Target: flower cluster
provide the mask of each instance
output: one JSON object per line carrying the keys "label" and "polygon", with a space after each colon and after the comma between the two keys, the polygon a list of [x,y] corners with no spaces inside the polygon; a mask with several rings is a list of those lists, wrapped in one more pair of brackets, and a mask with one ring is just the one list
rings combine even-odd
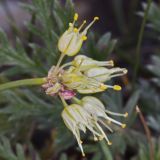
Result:
{"label": "flower cluster", "polygon": [[[60,38],[58,44],[58,49],[60,50],[61,54],[56,66],[52,66],[48,73],[47,82],[41,86],[45,89],[46,94],[53,96],[59,96],[65,108],[62,112],[62,117],[67,127],[71,130],[73,134],[76,138],[79,146],[81,150],[83,156],[85,155],[82,146],[82,142],[80,136],[80,131],[85,133],[87,129],[93,134],[95,141],[105,139],[110,146],[111,144],[108,138],[103,129],[102,126],[106,127],[108,130],[112,132],[110,125],[110,123],[114,123],[121,126],[124,129],[126,125],[115,120],[108,115],[111,115],[127,117],[128,113],[121,114],[112,112],[108,110],[106,110],[102,102],[98,99],[92,96],[86,96],[81,99],[76,98],[76,93],[85,94],[91,94],[104,91],[110,88],[118,91],[122,89],[119,85],[115,85],[111,86],[104,83],[114,77],[121,76],[127,73],[127,70],[124,68],[114,67],[113,68],[114,64],[112,60],[108,61],[97,61],[93,59],[83,55],[76,55],[79,51],[83,43],[87,38],[87,32],[93,23],[99,19],[98,17],[95,17],[93,21],[82,31],[81,31],[86,22],[85,20],[79,28],[75,28],[75,23],[78,19],[78,15],[77,12],[74,16],[74,20],[73,23],[69,23],[69,27],[63,34]],[[74,58],[71,62],[61,65],[61,63],[65,55],[72,56],[76,56]],[[70,105],[67,104],[67,99],[74,103]]]}

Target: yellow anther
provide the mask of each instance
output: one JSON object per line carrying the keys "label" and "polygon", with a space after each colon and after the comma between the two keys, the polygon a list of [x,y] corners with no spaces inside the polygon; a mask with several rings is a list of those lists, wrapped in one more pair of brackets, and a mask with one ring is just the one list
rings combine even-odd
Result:
{"label": "yellow anther", "polygon": [[114,66],[114,61],[112,60],[108,61],[110,62],[111,66]]}
{"label": "yellow anther", "polygon": [[107,86],[102,83],[99,88],[103,90],[106,90],[107,88]]}
{"label": "yellow anther", "polygon": [[114,90],[119,91],[122,89],[121,86],[117,85],[114,85],[113,88]]}
{"label": "yellow anther", "polygon": [[75,21],[79,20],[78,19],[78,13],[75,13],[74,18]]}
{"label": "yellow anther", "polygon": [[76,28],[74,28],[74,32],[77,33],[78,31],[78,29]]}
{"label": "yellow anther", "polygon": [[85,157],[85,155],[86,154],[82,153],[82,156]]}
{"label": "yellow anther", "polygon": [[87,40],[87,36],[82,36],[82,40],[84,41]]}
{"label": "yellow anther", "polygon": [[84,143],[82,142],[84,141],[80,141],[80,144]]}
{"label": "yellow anther", "polygon": [[112,142],[108,141],[108,145],[112,145]]}
{"label": "yellow anther", "polygon": [[69,27],[72,27],[74,25],[71,23],[69,23]]}
{"label": "yellow anther", "polygon": [[129,71],[126,69],[124,69],[123,72],[125,74]]}
{"label": "yellow anther", "polygon": [[124,128],[126,127],[126,124],[122,124],[121,127]]}
{"label": "yellow anther", "polygon": [[124,115],[124,117],[128,117],[128,113],[127,111]]}
{"label": "yellow anther", "polygon": [[100,136],[99,139],[100,141],[103,140],[104,136]]}
{"label": "yellow anther", "polygon": [[99,17],[95,16],[97,17],[94,17],[94,21],[99,20]]}
{"label": "yellow anther", "polygon": [[108,120],[108,124],[111,124],[111,121]]}
{"label": "yellow anther", "polygon": [[94,137],[94,141],[98,141],[98,138],[96,137]]}

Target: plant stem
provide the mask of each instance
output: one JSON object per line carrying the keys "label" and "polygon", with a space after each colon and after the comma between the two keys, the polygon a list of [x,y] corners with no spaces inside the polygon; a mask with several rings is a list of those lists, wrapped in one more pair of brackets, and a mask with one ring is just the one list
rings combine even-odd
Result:
{"label": "plant stem", "polygon": [[133,79],[133,88],[135,87],[135,83],[137,76],[139,68],[140,62],[140,52],[142,40],[144,32],[144,28],[146,23],[148,14],[151,4],[152,0],[148,0],[147,2],[147,6],[145,10],[144,16],[141,26],[138,39],[136,50],[136,57],[135,62],[136,62],[134,70]]}
{"label": "plant stem", "polygon": [[55,68],[55,73],[57,73],[57,71],[65,55],[64,53],[61,53],[61,55],[59,59]]}
{"label": "plant stem", "polygon": [[59,96],[64,106],[65,107],[69,106],[68,105],[63,97],[59,94]]}
{"label": "plant stem", "polygon": [[137,105],[136,107],[136,111],[139,115],[141,121],[143,125],[147,138],[149,145],[150,159],[150,160],[154,160],[154,148],[151,137],[151,133],[148,127],[144,117],[139,107]]}
{"label": "plant stem", "polygon": [[77,98],[75,97],[71,98],[73,99],[73,101],[80,105],[81,105],[82,102]]}
{"label": "plant stem", "polygon": [[2,84],[0,84],[0,91],[3,91],[4,90],[13,88],[23,86],[29,86],[36,85],[40,85],[46,82],[46,78],[31,78],[33,79],[28,79],[20,80],[9,82]]}

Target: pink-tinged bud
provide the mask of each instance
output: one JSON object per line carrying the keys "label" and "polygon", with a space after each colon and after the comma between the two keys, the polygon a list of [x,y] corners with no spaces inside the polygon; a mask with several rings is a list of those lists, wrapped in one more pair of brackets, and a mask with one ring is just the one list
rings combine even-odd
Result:
{"label": "pink-tinged bud", "polygon": [[42,85],[42,88],[46,90],[47,89],[54,86],[52,85],[54,84],[46,83]]}
{"label": "pink-tinged bud", "polygon": [[61,91],[60,93],[62,97],[66,100],[68,100],[74,97],[76,94],[74,91],[70,90],[63,90],[65,91]]}

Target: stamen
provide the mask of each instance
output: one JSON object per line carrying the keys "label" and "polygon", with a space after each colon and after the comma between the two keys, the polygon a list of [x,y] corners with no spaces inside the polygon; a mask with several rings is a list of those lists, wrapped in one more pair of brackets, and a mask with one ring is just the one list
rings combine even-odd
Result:
{"label": "stamen", "polygon": [[110,78],[112,78],[116,77],[121,76],[127,73],[129,71],[126,69],[122,69],[118,71],[117,69],[117,73],[115,69],[115,72],[113,68],[113,73],[111,73]]}
{"label": "stamen", "polygon": [[128,117],[128,113],[127,111],[124,115],[125,118]]}
{"label": "stamen", "polygon": [[84,25],[84,23],[85,25],[87,21],[85,20],[84,20],[80,27],[79,26],[78,31],[80,31]]}
{"label": "stamen", "polygon": [[88,126],[87,127],[93,134],[98,136],[99,138],[101,135],[101,134],[94,130],[92,127]]}
{"label": "stamen", "polygon": [[105,86],[102,82],[102,84],[100,84],[99,88],[103,90],[106,90],[108,88],[106,84]]}
{"label": "stamen", "polygon": [[71,23],[69,23],[69,27],[72,27],[74,25]]}
{"label": "stamen", "polygon": [[94,19],[95,21],[100,19],[98,18],[100,17],[95,16],[97,17],[94,17]]}
{"label": "stamen", "polygon": [[104,139],[104,136],[100,136],[99,138],[99,142],[100,141]]}
{"label": "stamen", "polygon": [[119,91],[121,90],[121,86],[117,85],[114,85],[113,88],[114,90]]}
{"label": "stamen", "polygon": [[117,91],[120,91],[121,90],[121,86],[117,85],[111,86],[112,85],[107,85],[106,84],[107,88],[112,88]]}
{"label": "stamen", "polygon": [[91,23],[86,27],[84,31],[86,31],[93,25],[95,21],[99,20],[99,17],[94,17],[93,21],[91,21]]}
{"label": "stamen", "polygon": [[112,145],[112,141],[111,143],[109,140],[108,145]]}
{"label": "stamen", "polygon": [[101,120],[98,121],[105,126],[110,132],[113,132],[113,130],[105,123]]}
{"label": "stamen", "polygon": [[94,141],[98,141],[98,139],[94,134]]}
{"label": "stamen", "polygon": [[111,60],[107,62],[112,66],[114,66],[114,62],[115,61]]}
{"label": "stamen", "polygon": [[121,123],[107,116],[106,115],[106,119],[107,119],[112,122],[120,126],[124,126],[125,125]]}
{"label": "stamen", "polygon": [[126,124],[122,124],[121,127],[124,128],[126,127]]}
{"label": "stamen", "polygon": [[78,13],[75,13],[74,17],[74,21],[77,21],[78,19]]}
{"label": "stamen", "polygon": [[109,120],[106,122],[109,124],[111,124],[111,121]]}
{"label": "stamen", "polygon": [[82,40],[84,41],[87,40],[87,36],[82,36]]}
{"label": "stamen", "polygon": [[120,116],[127,117],[128,115],[127,111],[125,114],[124,114],[112,112],[108,110],[105,110],[105,112],[111,115],[118,116]]}
{"label": "stamen", "polygon": [[123,73],[125,74],[129,71],[127,69],[123,69]]}
{"label": "stamen", "polygon": [[78,31],[78,29],[76,28],[74,28],[74,32],[77,33]]}
{"label": "stamen", "polygon": [[96,123],[97,128],[98,128],[104,137],[108,144],[112,144],[111,143],[106,135],[103,130],[99,125],[100,124]]}

